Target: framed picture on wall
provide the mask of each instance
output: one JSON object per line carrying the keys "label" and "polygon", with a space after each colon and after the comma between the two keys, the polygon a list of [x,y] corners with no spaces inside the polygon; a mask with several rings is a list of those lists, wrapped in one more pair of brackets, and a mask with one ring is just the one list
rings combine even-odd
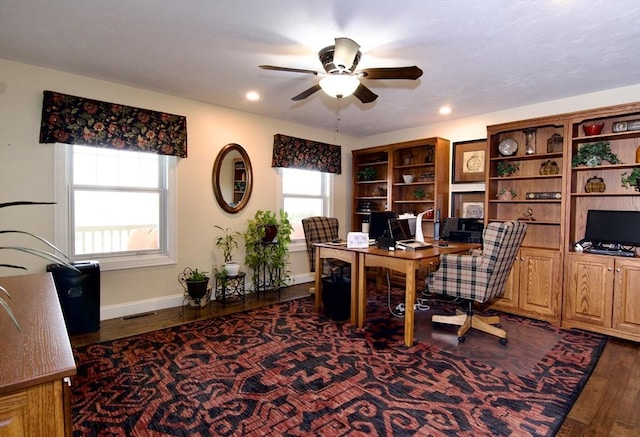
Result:
{"label": "framed picture on wall", "polygon": [[484,203],[485,191],[478,191],[476,192],[453,192],[451,204],[452,206],[452,217],[471,218],[484,218]]}
{"label": "framed picture on wall", "polygon": [[452,171],[453,175],[452,182],[455,183],[484,182],[485,176],[486,139],[479,139],[470,141],[458,142],[453,142],[453,167]]}

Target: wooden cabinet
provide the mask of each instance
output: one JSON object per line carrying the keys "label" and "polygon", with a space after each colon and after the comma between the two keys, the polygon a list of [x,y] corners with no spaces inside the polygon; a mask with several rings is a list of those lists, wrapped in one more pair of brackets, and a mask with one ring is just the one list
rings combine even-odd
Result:
{"label": "wooden cabinet", "polygon": [[[640,193],[632,188],[621,187],[621,175],[640,165],[636,160],[636,152],[640,144],[640,129],[636,129],[640,119],[640,102],[571,114],[569,121],[570,144],[567,150],[567,159],[565,171],[569,173],[566,190],[568,196],[566,222],[567,231],[564,246],[567,258],[565,265],[563,316],[562,326],[567,327],[576,327],[634,340],[640,342],[640,259],[581,253],[575,251],[575,244],[584,238],[588,210],[621,210],[640,211]],[[580,149],[588,143],[606,142],[621,163],[611,163],[606,160],[589,166],[573,162]],[[594,135],[587,135],[583,126],[591,124],[603,125],[601,132]],[[605,184],[596,191],[586,184],[595,176]]]}
{"label": "wooden cabinet", "polygon": [[12,294],[9,304],[21,325],[22,331],[18,331],[4,312],[0,312],[0,349],[2,356],[0,363],[0,436],[60,436],[71,435],[72,427],[70,409],[70,391],[68,383],[70,377],[75,374],[75,364],[72,351],[53,280],[50,273],[0,278],[0,284]]}
{"label": "wooden cabinet", "polygon": [[[449,155],[450,141],[440,138],[428,138],[418,140],[363,149],[353,151],[353,175],[352,230],[357,231],[361,230],[362,220],[372,211],[392,210],[400,214],[407,213],[417,214],[430,208],[437,209],[446,214],[448,210],[449,188]],[[425,236],[433,236],[433,222],[423,224]]]}
{"label": "wooden cabinet", "polygon": [[526,235],[506,288],[505,296],[493,306],[497,309],[559,324],[561,315],[560,309],[562,278],[562,245],[564,229],[564,156],[565,140],[568,127],[566,117],[553,116],[491,126],[487,128],[488,156],[487,180],[485,194],[485,224],[492,222],[519,219],[527,222],[528,226]]}
{"label": "wooden cabinet", "polygon": [[565,278],[563,316],[563,327],[584,329],[633,340],[640,341],[640,275],[640,259],[576,253],[571,253],[567,259],[567,273]]}
{"label": "wooden cabinet", "polygon": [[559,323],[561,310],[561,288],[556,285],[562,283],[561,276],[562,270],[560,253],[556,250],[551,250],[531,248],[522,248],[518,253],[507,283],[505,294],[493,304],[492,308],[541,320],[545,320],[555,324]]}

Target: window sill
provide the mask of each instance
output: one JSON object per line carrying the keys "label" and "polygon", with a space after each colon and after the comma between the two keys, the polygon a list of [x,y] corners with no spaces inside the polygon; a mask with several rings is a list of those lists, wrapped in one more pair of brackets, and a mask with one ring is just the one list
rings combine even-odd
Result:
{"label": "window sill", "polygon": [[[176,261],[167,255],[153,254],[155,255],[127,256],[108,258],[94,258],[99,262],[101,271],[112,271],[148,267],[176,264]],[[82,259],[78,258],[76,261],[84,261],[87,259]]]}

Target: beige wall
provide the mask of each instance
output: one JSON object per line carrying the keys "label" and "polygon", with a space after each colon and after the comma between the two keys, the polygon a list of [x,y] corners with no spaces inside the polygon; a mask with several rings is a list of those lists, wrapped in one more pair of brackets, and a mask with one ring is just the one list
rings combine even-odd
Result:
{"label": "beige wall", "polygon": [[[176,265],[126,270],[101,272],[101,306],[111,310],[111,314],[127,312],[127,303],[143,301],[142,305],[135,306],[130,310],[159,307],[174,301],[183,292],[176,278],[186,265],[208,270],[222,261],[222,254],[215,250],[216,224],[241,231],[246,230],[246,222],[258,210],[279,210],[277,171],[270,167],[273,135],[279,133],[335,144],[343,144],[343,175],[335,175],[335,187],[350,185],[350,151],[355,140],[347,136],[166,95],[4,60],[0,60],[0,202],[19,200],[54,200],[53,145],[38,144],[43,89],[187,116],[189,158],[179,160],[177,167],[178,199],[178,252]],[[238,143],[247,150],[253,166],[255,183],[248,207],[237,215],[225,213],[217,204],[211,186],[211,173],[214,160],[219,150],[228,143]],[[53,207],[16,207],[0,210],[0,229],[16,228],[30,231],[54,241]],[[46,262],[13,252],[0,251],[0,262],[19,259],[29,266],[29,272],[44,271]],[[294,276],[308,276],[307,252],[292,253],[292,271]],[[334,214],[343,224],[347,221],[345,191],[338,188],[334,204]],[[20,274],[19,271],[2,269],[0,275]],[[244,260],[244,250],[235,257]]]}
{"label": "beige wall", "polygon": [[[182,291],[176,278],[185,266],[205,266],[209,270],[222,259],[214,249],[215,224],[242,231],[257,209],[277,210],[280,203],[275,191],[278,183],[276,170],[270,167],[273,134],[279,133],[343,145],[343,174],[335,177],[334,215],[340,219],[342,236],[350,226],[348,215],[351,173],[350,149],[434,136],[446,138],[453,142],[486,137],[486,125],[515,120],[640,100],[640,85],[517,108],[365,138],[355,138],[283,121],[93,79],[8,61],[0,60],[0,202],[16,200],[53,200],[53,146],[38,144],[38,137],[43,90],[50,90],[187,116],[189,158],[179,160],[177,168],[178,190],[178,252],[176,265],[102,272],[101,289],[102,317],[128,314],[174,305]],[[216,154],[226,143],[239,143],[247,150],[253,165],[255,182],[253,193],[247,208],[239,214],[227,214],[218,207],[211,188],[211,170]],[[54,240],[53,207],[0,209],[0,229],[18,228],[31,231],[48,239]],[[291,270],[296,278],[305,278],[308,273],[306,252],[292,253]],[[25,261],[31,272],[43,271],[46,263],[28,257]],[[8,262],[21,256],[0,250],[0,262]],[[456,185],[452,189],[462,191],[469,189],[465,185]],[[17,274],[4,269],[0,274]],[[241,252],[236,258],[244,259]]]}

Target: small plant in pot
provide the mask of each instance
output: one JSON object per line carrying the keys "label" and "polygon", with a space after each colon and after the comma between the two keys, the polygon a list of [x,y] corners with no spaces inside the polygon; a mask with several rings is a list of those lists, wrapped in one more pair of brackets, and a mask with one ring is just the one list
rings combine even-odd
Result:
{"label": "small plant in pot", "polygon": [[376,176],[376,172],[374,168],[372,167],[367,167],[362,170],[358,171],[356,176],[358,180],[367,181],[374,180]]}
{"label": "small plant in pot", "polygon": [[517,196],[517,192],[515,189],[509,188],[503,188],[501,189],[500,189],[496,197],[500,200],[511,200]]}
{"label": "small plant in pot", "polygon": [[587,143],[579,148],[572,159],[572,167],[577,167],[582,165],[592,167],[601,165],[603,160],[613,164],[617,164],[621,163],[618,157],[611,150],[609,141],[599,141],[601,142]]}
{"label": "small plant in pot", "polygon": [[222,250],[225,263],[224,268],[228,276],[237,276],[240,269],[240,263],[236,261],[233,261],[233,250],[238,248],[238,243],[237,239],[241,237],[241,233],[233,231],[229,228],[223,228],[215,224],[216,228],[222,231],[222,235],[218,236],[216,240],[216,247]]}
{"label": "small plant in pot", "polygon": [[184,273],[185,275],[185,280],[187,291],[190,297],[197,301],[205,296],[207,290],[209,279],[206,272],[200,272],[197,268],[193,270],[186,268]]}
{"label": "small plant in pot", "polygon": [[630,173],[626,172],[622,173],[621,178],[621,186],[627,188],[633,186],[636,191],[640,191],[640,167],[634,167]]}
{"label": "small plant in pot", "polygon": [[497,165],[496,170],[498,176],[503,177],[510,176],[518,172],[520,167],[520,162],[514,162],[512,163],[504,161],[500,161]]}
{"label": "small plant in pot", "polygon": [[426,194],[423,188],[419,186],[414,188],[413,193],[415,197],[417,200],[421,200],[425,198],[426,196]]}

